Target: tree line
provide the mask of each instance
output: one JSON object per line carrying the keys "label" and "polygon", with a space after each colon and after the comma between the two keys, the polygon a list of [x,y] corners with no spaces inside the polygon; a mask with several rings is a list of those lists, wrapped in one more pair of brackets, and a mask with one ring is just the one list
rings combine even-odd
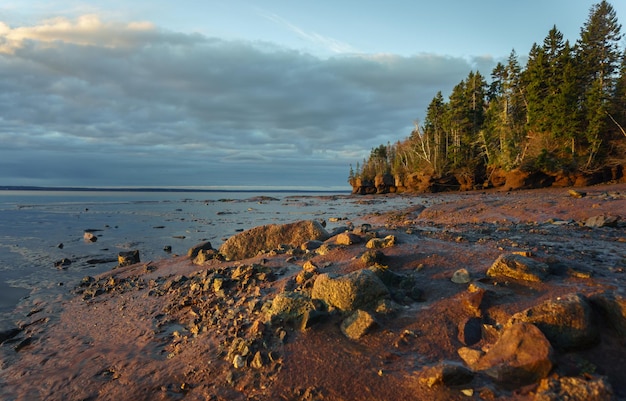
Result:
{"label": "tree line", "polygon": [[465,79],[455,86],[447,101],[439,91],[427,107],[425,118],[421,124],[416,121],[410,136],[401,141],[372,149],[369,157],[350,169],[350,182],[356,178],[369,180],[380,174],[402,175],[419,172],[440,176],[456,172],[471,174],[497,169],[508,171],[519,168],[531,171],[590,171],[611,162],[613,158],[623,158],[626,147],[626,51],[620,47],[621,29],[614,9],[606,0],[592,6],[577,41],[572,45],[554,25],[541,44],[534,43],[523,68],[514,49],[506,62],[499,62],[491,73],[490,83],[479,71],[471,71]]}

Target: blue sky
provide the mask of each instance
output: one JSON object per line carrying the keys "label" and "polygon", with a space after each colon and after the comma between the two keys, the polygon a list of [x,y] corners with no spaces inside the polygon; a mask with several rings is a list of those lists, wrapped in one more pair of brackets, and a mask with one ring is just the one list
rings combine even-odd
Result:
{"label": "blue sky", "polygon": [[[0,8],[0,185],[93,186],[160,186],[345,188],[349,166],[366,157],[373,146],[406,138],[438,89],[446,94],[473,69],[488,77],[496,62],[506,59],[513,48],[523,61],[534,41],[540,43],[554,24],[573,43],[587,18],[592,1],[564,0],[509,2],[491,0],[478,2],[443,0],[435,2],[397,1],[392,2],[366,1],[154,1],[19,1],[2,1]],[[622,24],[626,19],[626,4],[612,2]]]}

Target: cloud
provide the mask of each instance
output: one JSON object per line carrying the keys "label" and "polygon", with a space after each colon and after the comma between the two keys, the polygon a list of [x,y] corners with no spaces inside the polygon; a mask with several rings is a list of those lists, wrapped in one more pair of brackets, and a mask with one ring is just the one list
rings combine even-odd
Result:
{"label": "cloud", "polygon": [[408,136],[414,119],[420,116],[438,90],[447,91],[469,73],[473,62],[460,58],[430,54],[402,57],[394,55],[348,55],[324,59],[268,43],[237,41],[162,30],[149,23],[126,23],[104,22],[92,15],[72,21],[64,19],[47,20],[39,25],[12,28],[3,23],[0,32],[0,160],[4,160],[0,175],[0,184],[18,185],[25,180],[36,180],[38,170],[46,183],[53,177],[64,185],[75,185],[88,177],[101,185],[188,185],[212,185],[216,182],[252,185],[265,178],[270,186],[303,180],[313,185],[344,185],[350,164],[361,160],[376,145]]}
{"label": "cloud", "polygon": [[273,13],[263,12],[259,12],[263,17],[277,24],[286,28],[290,31],[294,33],[299,37],[317,46],[320,46],[325,49],[337,54],[350,53],[359,53],[355,48],[348,44],[333,38],[328,37],[315,32],[309,32],[295,25]]}

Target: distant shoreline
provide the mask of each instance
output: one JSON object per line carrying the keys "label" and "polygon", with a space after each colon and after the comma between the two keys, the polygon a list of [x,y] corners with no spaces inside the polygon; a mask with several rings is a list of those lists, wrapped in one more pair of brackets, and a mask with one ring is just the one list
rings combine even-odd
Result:
{"label": "distant shoreline", "polygon": [[319,189],[300,189],[296,188],[274,189],[269,189],[253,188],[247,189],[241,188],[237,189],[221,188],[210,189],[192,188],[170,188],[148,187],[90,187],[52,187],[30,186],[0,186],[0,191],[52,191],[75,192],[89,191],[94,192],[136,192],[191,193],[214,193],[229,192],[252,193],[258,192],[279,193],[290,193],[294,192],[301,193],[340,193],[345,192],[350,193],[350,189],[341,190]]}

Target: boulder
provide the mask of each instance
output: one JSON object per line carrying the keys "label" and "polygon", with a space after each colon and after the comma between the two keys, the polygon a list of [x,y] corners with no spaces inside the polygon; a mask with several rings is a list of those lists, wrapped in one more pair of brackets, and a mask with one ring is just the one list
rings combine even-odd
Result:
{"label": "boulder", "polygon": [[196,257],[200,251],[213,249],[211,243],[208,241],[200,243],[188,249],[187,256],[188,257],[192,259]]}
{"label": "boulder", "polygon": [[340,329],[345,336],[353,340],[358,340],[373,328],[377,326],[377,322],[371,314],[363,310],[357,310],[342,322]]}
{"label": "boulder", "polygon": [[496,260],[488,270],[487,275],[491,277],[495,277],[502,276],[514,279],[526,281],[539,282],[543,281],[549,273],[549,269],[548,265],[534,260],[527,257],[515,254],[503,254]]}
{"label": "boulder", "polygon": [[127,251],[119,252],[118,255],[118,263],[119,267],[122,267],[132,265],[140,262],[139,250],[134,250],[132,251]]}
{"label": "boulder", "polygon": [[607,291],[592,295],[589,299],[593,306],[598,308],[606,318],[608,322],[617,332],[621,337],[626,337],[626,298],[622,293],[618,293],[611,291]]}
{"label": "boulder", "polygon": [[389,235],[384,238],[373,238],[369,240],[366,244],[366,248],[371,249],[377,249],[391,247],[395,245],[396,243],[396,237],[393,235]]}
{"label": "boulder", "polygon": [[549,300],[513,315],[507,323],[511,325],[521,322],[532,323],[540,329],[555,348],[568,349],[583,347],[594,343],[598,337],[598,331],[593,320],[593,311],[586,298],[579,294],[570,294],[565,296]]}
{"label": "boulder", "polygon": [[506,328],[498,340],[475,364],[470,366],[473,370],[482,372],[491,377],[507,388],[515,388],[536,382],[549,374],[552,368],[552,348],[547,338],[535,325],[528,323],[518,323]]}
{"label": "boulder", "polygon": [[275,224],[260,226],[244,231],[231,237],[223,243],[219,251],[227,260],[235,260],[244,259],[256,256],[261,251],[274,249],[286,244],[296,247],[300,247],[303,243],[313,240],[326,240],[330,236],[323,226],[318,221],[312,220],[307,220],[281,225],[275,225]]}
{"label": "boulder", "polygon": [[338,234],[336,238],[336,243],[339,245],[351,245],[356,244],[361,242],[361,237],[353,233],[348,232],[344,232],[339,234]]}
{"label": "boulder", "polygon": [[318,311],[321,309],[319,303],[313,300],[305,294],[300,292],[284,292],[276,295],[266,315],[268,322],[292,323],[305,329],[313,315],[312,311]]}
{"label": "boulder", "polygon": [[313,286],[311,297],[315,299],[319,299],[323,301],[328,305],[343,311],[353,311],[359,308],[366,307],[382,298],[389,297],[389,291],[387,288],[374,272],[366,269],[356,271],[340,276],[332,276],[326,273],[318,275]]}
{"label": "boulder", "polygon": [[558,377],[542,379],[535,393],[534,401],[558,401],[562,400],[575,401],[610,401],[615,399],[612,387],[606,378],[602,377]]}
{"label": "boulder", "polygon": [[372,265],[378,263],[382,263],[385,259],[385,255],[382,251],[375,249],[369,249],[362,254],[360,258],[366,265]]}

